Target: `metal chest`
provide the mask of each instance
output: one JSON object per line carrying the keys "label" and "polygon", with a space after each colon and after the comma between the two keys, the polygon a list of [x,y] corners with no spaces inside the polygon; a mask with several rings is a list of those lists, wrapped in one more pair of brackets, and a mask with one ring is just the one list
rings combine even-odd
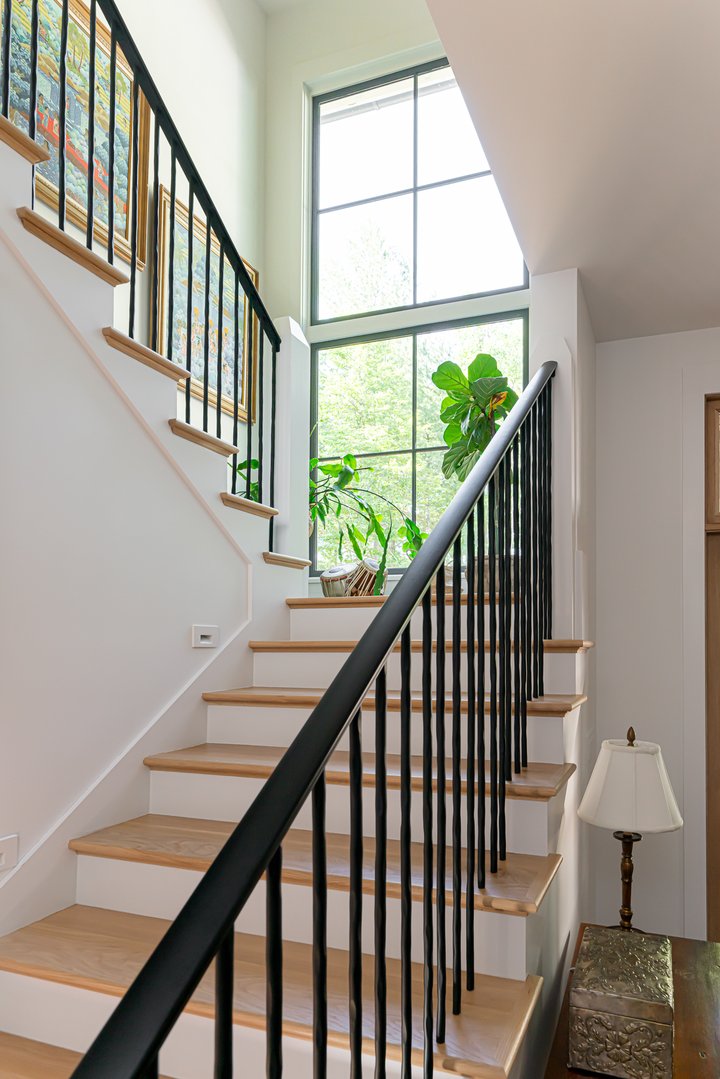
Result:
{"label": "metal chest", "polygon": [[571,984],[569,1003],[569,1066],[623,1079],[672,1079],[673,1037],[673,988],[671,943],[667,937],[600,927],[586,927]]}

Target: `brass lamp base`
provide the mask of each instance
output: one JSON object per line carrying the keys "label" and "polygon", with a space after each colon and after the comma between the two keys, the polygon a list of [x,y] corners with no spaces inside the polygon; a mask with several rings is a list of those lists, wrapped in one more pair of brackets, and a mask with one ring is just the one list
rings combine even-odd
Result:
{"label": "brass lamp base", "polygon": [[641,841],[642,835],[636,832],[614,831],[613,836],[622,843],[621,870],[622,892],[622,905],[619,910],[620,918],[620,924],[611,928],[640,933],[644,931],[635,928],[632,924],[633,911],[631,905],[632,880],[633,876],[633,865],[632,852],[634,843]]}

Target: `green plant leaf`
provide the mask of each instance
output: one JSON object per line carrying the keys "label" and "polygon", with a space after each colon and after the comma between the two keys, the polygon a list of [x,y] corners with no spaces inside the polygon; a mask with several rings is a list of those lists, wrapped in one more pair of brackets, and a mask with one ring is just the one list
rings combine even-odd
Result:
{"label": "green plant leaf", "polygon": [[471,383],[481,378],[500,376],[501,373],[497,365],[495,358],[488,354],[481,353],[476,356],[469,366],[468,371],[468,381]]}
{"label": "green plant leaf", "polygon": [[471,407],[470,400],[461,402],[454,402],[449,406],[441,411],[440,418],[444,423],[461,422]]}
{"label": "green plant leaf", "polygon": [[362,560],[362,552],[353,531],[354,526],[351,524],[346,525],[348,537],[358,560]]}
{"label": "green plant leaf", "polygon": [[310,459],[309,466],[309,471],[311,472],[315,470],[319,463],[319,459],[315,457]]}
{"label": "green plant leaf", "polygon": [[348,465],[343,465],[336,481],[335,487],[341,490],[346,488],[351,483],[355,477],[354,469]]}
{"label": "green plant leaf", "polygon": [[463,437],[463,433],[460,425],[456,423],[451,423],[446,428],[443,437],[446,445],[451,446],[458,442]]}
{"label": "green plant leaf", "polygon": [[342,459],[344,464],[353,469],[353,472],[357,467],[357,462],[355,457],[351,454],[346,454]]}
{"label": "green plant leaf", "polygon": [[460,398],[467,395],[469,387],[468,380],[458,365],[451,361],[444,361],[432,375],[432,381],[439,388],[445,391],[453,397]]}
{"label": "green plant leaf", "polygon": [[491,403],[494,397],[499,396],[506,393],[508,386],[507,379],[504,375],[495,377],[484,377],[476,380],[471,383],[471,389],[473,396],[481,408],[486,410]]}
{"label": "green plant leaf", "polygon": [[319,465],[319,471],[324,474],[331,477],[335,477],[339,476],[345,466],[341,463],[332,463],[328,464],[323,464]]}

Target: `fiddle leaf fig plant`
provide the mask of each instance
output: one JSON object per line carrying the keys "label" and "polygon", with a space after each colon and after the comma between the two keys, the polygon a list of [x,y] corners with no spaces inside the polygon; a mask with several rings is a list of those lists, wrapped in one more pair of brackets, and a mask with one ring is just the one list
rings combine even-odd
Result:
{"label": "fiddle leaf fig plant", "polygon": [[448,448],[443,457],[442,472],[447,479],[453,476],[464,481],[498,429],[500,424],[517,401],[517,394],[509,386],[507,377],[502,374],[492,356],[481,352],[471,361],[466,375],[457,363],[450,361],[442,362],[432,376],[433,383],[446,394],[441,404],[440,418],[445,425],[444,440]]}

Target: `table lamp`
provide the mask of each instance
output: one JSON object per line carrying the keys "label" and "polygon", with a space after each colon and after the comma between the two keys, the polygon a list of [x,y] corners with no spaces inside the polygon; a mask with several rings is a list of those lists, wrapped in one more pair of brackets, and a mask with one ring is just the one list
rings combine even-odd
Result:
{"label": "table lamp", "polygon": [[657,833],[678,830],[683,823],[667,772],[659,744],[637,741],[632,726],[627,732],[627,740],[604,740],[578,812],[579,817],[587,823],[611,830],[622,845],[621,871],[622,899],[619,928],[633,931],[631,901],[633,869],[632,851],[634,843],[640,841],[643,833]]}

